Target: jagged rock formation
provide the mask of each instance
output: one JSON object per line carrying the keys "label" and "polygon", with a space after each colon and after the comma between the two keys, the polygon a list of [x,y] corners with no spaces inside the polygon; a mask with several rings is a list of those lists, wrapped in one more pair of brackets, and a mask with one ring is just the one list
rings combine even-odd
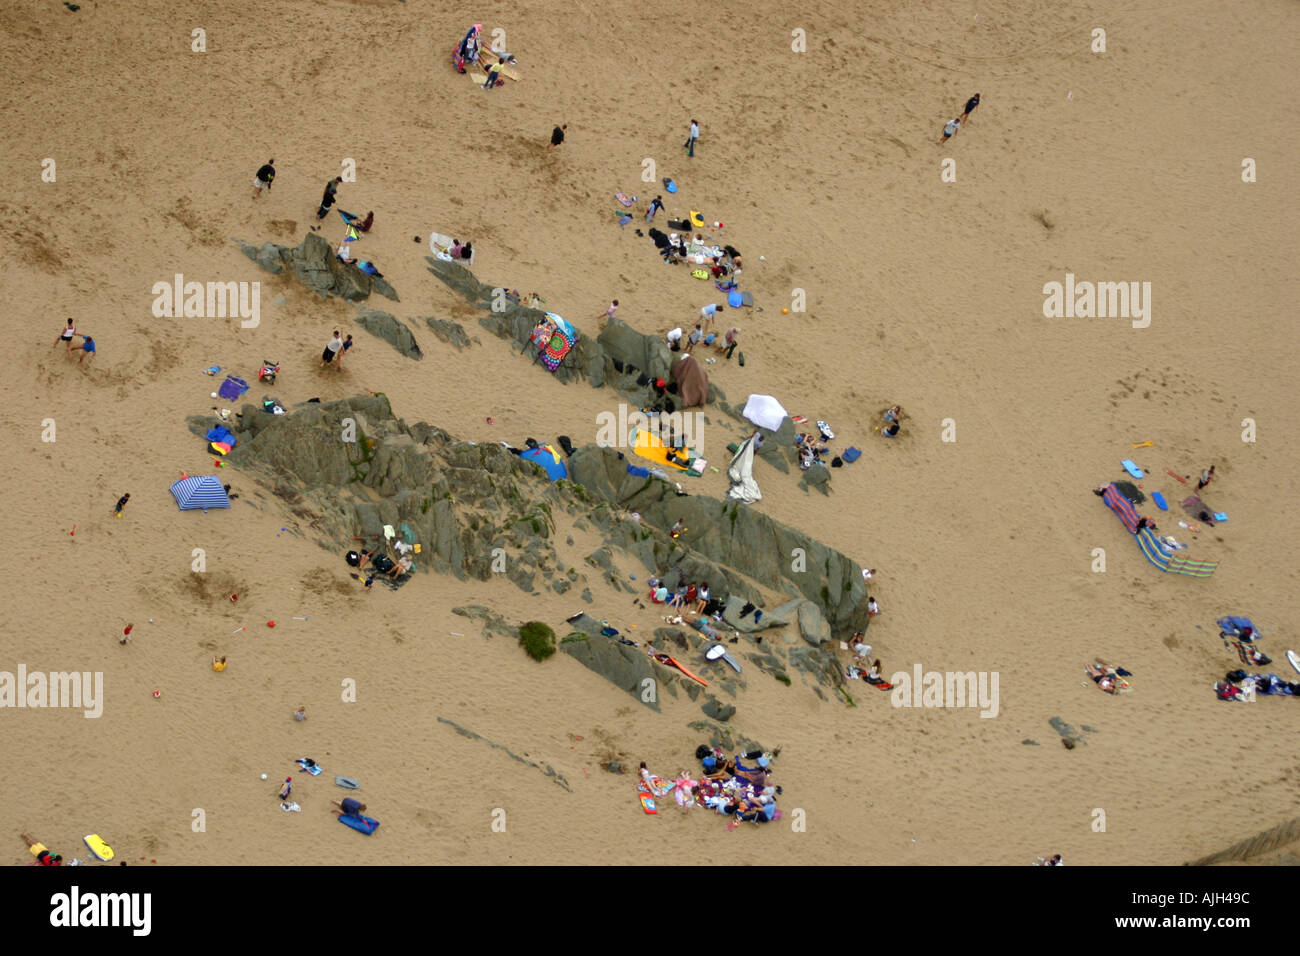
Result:
{"label": "jagged rock formation", "polygon": [[[621,561],[661,576],[670,587],[682,579],[708,582],[716,594],[729,596],[723,621],[742,637],[732,654],[749,660],[755,670],[789,682],[791,671],[807,675],[822,698],[822,686],[841,693],[843,678],[829,645],[838,636],[867,627],[862,569],[844,555],[744,505],[700,496],[678,497],[668,483],[627,474],[627,460],[613,449],[590,446],[575,449],[569,463],[572,480],[549,481],[540,468],[499,445],[458,441],[436,426],[397,419],[383,394],[325,403],[303,403],[284,415],[273,415],[246,403],[233,427],[239,440],[226,461],[249,472],[282,499],[324,547],[344,551],[361,535],[379,542],[385,524],[398,528],[403,539],[423,546],[415,568],[482,580],[502,572],[523,591],[580,589],[583,601],[594,600],[588,585],[595,575],[626,592],[644,594],[644,584],[630,584]],[[649,660],[644,651],[601,635],[598,620],[593,628],[574,625],[588,640],[561,641],[561,649],[640,699],[643,679],[651,676],[671,693],[698,699],[703,688]],[[707,715],[722,724],[734,718],[737,693],[747,681],[717,662],[698,665],[711,684],[702,702]],[[555,546],[556,513],[572,514],[576,526],[597,530],[605,543],[584,558],[585,570],[562,565]],[[688,628],[659,628],[652,643],[672,654],[700,651],[707,638]],[[463,608],[456,612],[485,620],[489,633],[507,633],[514,627],[484,608]],[[789,628],[805,643],[787,647],[762,639],[773,628]],[[761,616],[740,614],[746,602],[762,609],[772,592],[791,598]],[[212,423],[207,416],[193,416],[188,422],[195,435],[203,435]],[[681,516],[689,531],[674,541],[666,531]],[[624,516],[633,507],[643,515],[639,523]]]}
{"label": "jagged rock formation", "polygon": [[372,291],[398,302],[398,294],[383,277],[367,275],[354,265],[347,265],[339,261],[333,249],[322,236],[316,233],[309,233],[297,247],[288,247],[268,242],[259,247],[239,240],[243,253],[264,269],[274,274],[282,274],[288,267],[303,284],[325,298],[332,295],[354,302],[367,299]]}
{"label": "jagged rock formation", "polygon": [[388,313],[372,309],[364,309],[356,317],[356,322],[369,333],[387,342],[400,353],[411,359],[421,360],[423,355],[414,335],[408,326]]}

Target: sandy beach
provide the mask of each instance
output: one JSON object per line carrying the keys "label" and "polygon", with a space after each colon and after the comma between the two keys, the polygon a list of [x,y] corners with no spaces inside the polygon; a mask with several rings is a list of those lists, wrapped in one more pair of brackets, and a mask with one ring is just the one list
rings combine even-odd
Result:
{"label": "sandy beach", "polygon": [[[4,91],[5,218],[13,228],[0,281],[16,356],[2,390],[0,498],[11,531],[0,670],[103,672],[103,711],[0,707],[0,764],[26,772],[0,812],[5,863],[27,864],[24,831],[72,858],[98,832],[131,864],[601,864],[660,863],[1018,865],[1058,852],[1071,865],[1184,864],[1296,817],[1292,697],[1220,702],[1212,686],[1240,664],[1214,625],[1225,614],[1250,616],[1278,677],[1299,680],[1283,653],[1300,648],[1296,364],[1291,320],[1298,253],[1292,93],[1300,10],[1270,1],[1045,5],[1009,0],[789,7],[763,0],[724,15],[694,4],[579,3],[570,17],[541,4],[449,10],[426,1],[176,5],[142,0],[127,5],[39,3],[0,12],[0,47],[13,67]],[[851,706],[798,675],[788,687],[749,666],[734,731],[772,751],[787,824],[735,830],[705,808],[643,815],[633,785],[640,760],[666,778],[697,769],[699,702],[677,695],[654,711],[563,652],[541,663],[452,608],[481,604],[510,622],[545,621],[562,637],[580,610],[640,640],[665,622],[585,563],[603,541],[590,524],[558,510],[550,539],[562,564],[587,572],[593,599],[419,570],[401,589],[364,592],[312,516],[277,494],[275,482],[215,459],[185,420],[233,404],[208,397],[231,372],[286,407],[384,393],[397,419],[436,426],[462,442],[593,441],[620,394],[557,376],[478,324],[483,314],[429,273],[430,232],[473,240],[478,281],[536,295],[590,337],[612,298],[620,320],[648,335],[693,325],[716,288],[661,260],[645,231],[646,202],[661,193],[671,219],[696,210],[745,256],[741,285],[762,309],[727,309],[718,327],[739,326],[744,365],[721,358],[707,374],[733,407],[763,393],[864,452],[821,493],[759,460],[760,512],[877,571],[867,588],[883,609],[867,632],[886,672],[996,672],[999,709],[894,706],[890,695],[850,680]],[[298,246],[311,232],[323,185],[355,161],[319,234],[334,247],[345,233],[337,208],[376,219],[358,246],[400,298],[322,299],[290,274],[270,275],[239,244]],[[1213,463],[1206,500],[1230,519],[1191,535],[1179,510],[1139,509],[1219,568],[1207,579],[1160,573],[1092,489],[1124,478],[1123,458],[1144,469],[1143,491],[1181,499]],[[155,317],[154,284],[185,280],[260,283],[260,320]],[[1070,281],[1150,283],[1148,319],[1044,316],[1045,284]],[[486,92],[451,66],[451,49],[475,21],[503,31],[521,78]],[[726,497],[727,445],[749,434],[741,422],[706,406],[705,457],[722,471],[688,480],[691,496]],[[167,488],[183,474],[215,474],[239,496],[228,510],[180,512]],[[380,829],[367,838],[334,822],[335,774],[353,777]],[[356,324],[359,308],[382,309],[411,327],[424,357],[415,362]],[[1098,657],[1131,671],[1129,693],[1104,695],[1083,672]],[[68,316],[99,348],[89,364],[54,341]],[[356,337],[342,369],[318,367],[333,329]],[[424,317],[454,320],[475,341],[462,350],[432,335]],[[944,125],[977,90],[982,102],[949,143],[938,143]],[[907,415],[895,440],[872,431],[895,402]],[[274,156],[274,188],[253,199],[253,173]],[[618,226],[614,193],[638,196],[631,225]],[[302,812],[283,813],[274,792],[287,775]],[[618,570],[642,584],[651,571],[622,555]],[[681,146],[693,116],[702,128],[693,158]],[[282,364],[273,387],[255,383],[265,360]],[[768,639],[790,649],[804,641],[789,627]],[[307,754],[325,769],[312,779],[293,764]],[[546,152],[554,125],[568,124],[564,144]],[[1054,717],[1078,731],[1067,749]]]}

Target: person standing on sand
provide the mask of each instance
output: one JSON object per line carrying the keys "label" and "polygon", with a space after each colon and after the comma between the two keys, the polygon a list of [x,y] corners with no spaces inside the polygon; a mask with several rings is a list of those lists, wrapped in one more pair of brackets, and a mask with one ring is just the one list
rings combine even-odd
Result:
{"label": "person standing on sand", "polygon": [[967,121],[975,108],[980,104],[980,94],[977,93],[966,102],[963,114],[960,118],[963,122]]}
{"label": "person standing on sand", "polygon": [[[321,202],[316,215],[318,224],[323,220],[336,201],[337,186],[343,182],[341,175],[327,182]],[[320,229],[317,225],[313,230]]]}
{"label": "person standing on sand", "polygon": [[72,350],[72,341],[76,336],[73,319],[70,316],[66,321],[66,327],[62,330],[60,336],[56,339],[55,346],[61,342],[65,343],[67,355],[70,355]]}
{"label": "person standing on sand", "polygon": [[336,366],[341,368],[343,363],[344,358],[350,349],[354,346],[353,338],[352,334],[348,334],[342,345],[341,349],[337,355],[335,362]]}
{"label": "person standing on sand", "polygon": [[117,501],[115,509],[115,517],[120,518],[123,510],[130,498],[130,493],[125,494]]}
{"label": "person standing on sand", "polygon": [[343,340],[338,330],[334,330],[333,337],[322,352],[322,358],[320,366],[322,368],[332,363],[343,347]]}
{"label": "person standing on sand", "polygon": [[699,137],[699,126],[696,120],[692,119],[690,123],[688,138],[684,145],[687,151],[688,156],[693,157],[694,153],[695,145]]}
{"label": "person standing on sand", "polygon": [[662,211],[664,207],[660,196],[656,196],[651,202],[646,217],[646,222],[653,222],[655,216],[657,212]]}
{"label": "person standing on sand", "polygon": [[1212,465],[1208,470],[1203,471],[1198,483],[1197,488],[1198,492],[1208,485],[1215,478],[1215,466]]}
{"label": "person standing on sand", "polygon": [[258,170],[253,181],[254,195],[255,199],[259,197],[263,189],[270,190],[275,176],[274,159],[272,158]]}
{"label": "person standing on sand", "polygon": [[939,143],[941,144],[947,142],[961,127],[961,122],[960,118],[953,118],[946,123],[943,129],[943,134]]}
{"label": "person standing on sand", "polygon": [[610,318],[614,317],[619,305],[619,301],[614,299],[602,315],[598,316],[598,320],[602,321],[602,322]]}
{"label": "person standing on sand", "polygon": [[562,144],[565,138],[565,132],[567,129],[567,124],[555,127],[551,135],[550,144],[547,150],[548,153],[552,152],[556,147]]}

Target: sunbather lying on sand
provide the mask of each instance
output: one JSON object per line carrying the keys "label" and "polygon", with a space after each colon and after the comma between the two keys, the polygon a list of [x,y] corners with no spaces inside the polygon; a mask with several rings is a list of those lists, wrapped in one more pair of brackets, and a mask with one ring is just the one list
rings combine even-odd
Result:
{"label": "sunbather lying on sand", "polygon": [[1099,688],[1108,693],[1115,694],[1117,689],[1114,676],[1112,675],[1099,663],[1090,665],[1085,669],[1091,678],[1097,684]]}

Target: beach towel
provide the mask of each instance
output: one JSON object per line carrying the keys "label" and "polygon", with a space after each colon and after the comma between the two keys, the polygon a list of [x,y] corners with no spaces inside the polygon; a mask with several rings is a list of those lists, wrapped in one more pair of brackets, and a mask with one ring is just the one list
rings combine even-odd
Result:
{"label": "beach towel", "polygon": [[621,211],[616,211],[615,213],[621,227],[625,227],[633,221],[633,217],[631,215]]}
{"label": "beach towel", "polygon": [[220,387],[218,391],[219,396],[230,401],[237,401],[249,388],[248,383],[241,379],[233,376],[227,376]]}
{"label": "beach towel", "polygon": [[552,335],[548,342],[543,346],[541,357],[544,365],[552,372],[561,364],[564,358],[574,346],[574,341],[568,337],[561,331],[557,330]]}
{"label": "beach towel", "polygon": [[317,776],[321,774],[322,770],[314,761],[308,762],[310,758],[298,758],[295,762],[305,771],[313,776]]}
{"label": "beach towel", "polygon": [[626,207],[632,206],[636,202],[637,196],[628,197],[625,193],[616,193],[615,197],[620,204]]}
{"label": "beach towel", "polygon": [[650,471],[643,467],[634,465],[629,463],[627,466],[627,473],[635,477],[648,478],[650,477]]}
{"label": "beach towel", "polygon": [[843,460],[847,463],[855,462],[861,455],[861,451],[854,447],[850,447],[844,451],[842,455]]}
{"label": "beach towel", "polygon": [[668,460],[669,448],[651,432],[638,428],[634,437],[633,449],[636,455],[662,466],[694,476],[699,476],[708,464],[689,449],[677,449],[677,453],[689,459],[692,464],[688,467]]}

